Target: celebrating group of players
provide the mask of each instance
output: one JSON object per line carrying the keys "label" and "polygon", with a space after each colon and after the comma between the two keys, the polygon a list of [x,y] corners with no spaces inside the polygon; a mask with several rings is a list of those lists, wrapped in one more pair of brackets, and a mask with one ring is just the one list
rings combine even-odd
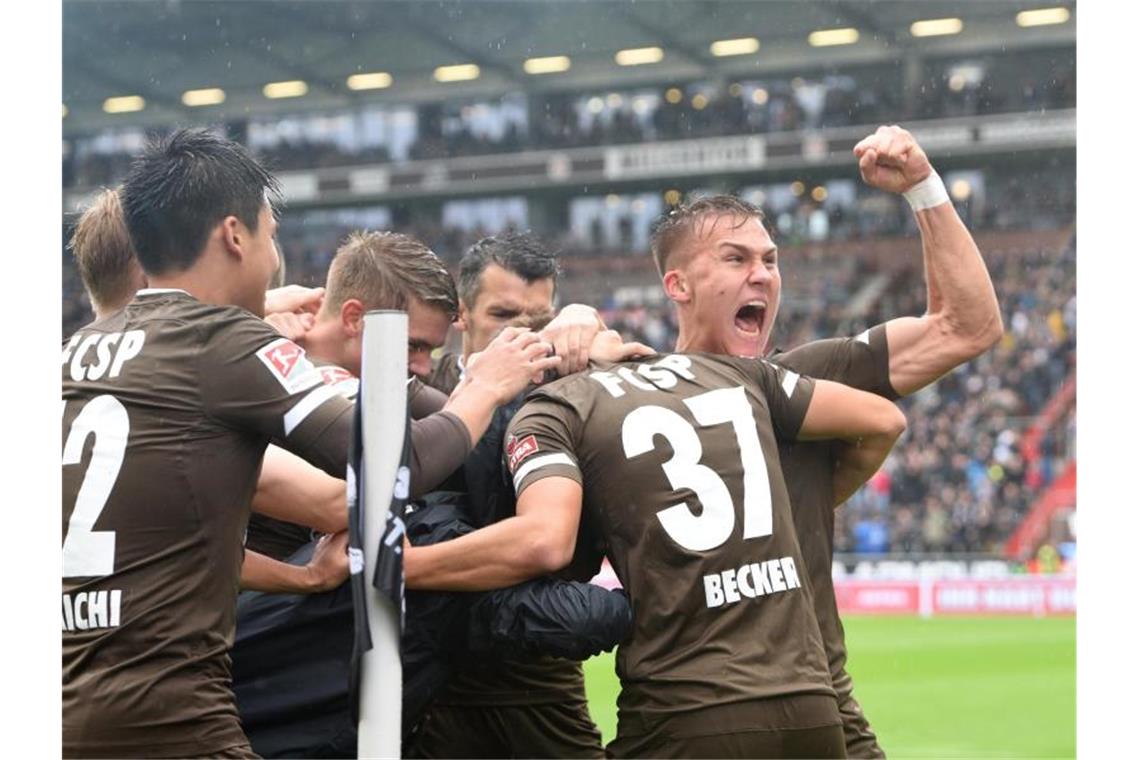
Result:
{"label": "celebrating group of players", "polygon": [[[593,309],[577,304],[555,313],[555,255],[529,234],[485,238],[464,254],[457,283],[428,247],[406,235],[371,231],[352,234],[335,254],[324,289],[268,288],[281,266],[275,242],[277,183],[242,147],[204,131],[182,130],[146,150],[123,183],[83,216],[72,243],[97,318],[63,343],[63,741],[65,756],[250,757],[261,748],[242,730],[253,722],[230,670],[242,672],[248,607],[239,615],[238,590],[336,595],[348,574],[344,477],[366,310],[407,311],[412,494],[420,511],[441,492],[458,493],[468,527],[451,540],[404,546],[408,591],[487,591],[556,576],[547,610],[564,608],[608,556],[627,595],[633,618],[617,643],[620,684],[618,737],[605,748],[586,708],[582,666],[529,632],[527,656],[459,661],[416,716],[405,754],[426,757],[874,757],[881,749],[853,694],[831,578],[833,510],[876,471],[906,426],[893,403],[988,349],[1003,333],[997,300],[982,258],[922,149],[907,131],[883,126],[854,148],[861,176],[872,187],[905,195],[915,212],[927,271],[927,312],[872,327],[862,334],[766,353],[782,292],[776,250],[759,209],[732,196],[710,196],[676,206],[654,228],[651,249],[680,328],[675,353],[657,354],[606,329]],[[431,360],[452,324],[463,333],[462,353]],[[306,658],[301,645],[265,665],[271,670]],[[296,754],[314,756],[346,745],[320,741]]]}

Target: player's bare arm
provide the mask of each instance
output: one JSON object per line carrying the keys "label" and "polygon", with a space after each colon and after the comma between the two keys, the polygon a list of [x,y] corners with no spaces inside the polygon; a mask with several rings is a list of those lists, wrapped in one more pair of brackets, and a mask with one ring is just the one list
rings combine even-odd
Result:
{"label": "player's bare arm", "polygon": [[312,559],[304,566],[295,565],[275,560],[269,557],[247,549],[241,571],[241,589],[272,593],[290,593],[299,594],[318,593],[336,588],[347,579],[349,572],[347,553],[348,532],[344,531],[322,537],[315,548]]}
{"label": "player's bare arm", "polygon": [[470,356],[463,381],[456,387],[444,409],[456,415],[467,427],[473,445],[483,436],[497,407],[512,399],[533,381],[540,381],[545,370],[557,367],[561,360],[556,356],[550,356],[550,346],[535,333],[508,326],[501,332],[484,351]]}
{"label": "player's bare arm", "polygon": [[404,565],[407,588],[425,590],[480,591],[505,587],[559,570],[569,564],[574,553],[582,506],[582,488],[576,481],[567,477],[551,476],[534,482],[520,494],[516,507],[516,515],[456,539],[429,546],[413,547],[405,543]]}
{"label": "player's bare arm", "polygon": [[[915,212],[922,242],[927,285],[927,313],[921,317],[908,317],[892,320],[886,324],[890,358],[890,382],[899,395],[907,395],[933,382],[954,367],[983,353],[1000,339],[1003,329],[997,298],[987,269],[975,242],[947,197],[945,202]],[[896,193],[908,192],[933,175],[934,170],[925,153],[908,131],[897,126],[884,126],[854,146],[862,179],[872,187]]]}
{"label": "player's bare arm", "polygon": [[836,503],[841,503],[851,496],[881,465],[897,440],[906,429],[906,417],[892,402],[879,396],[829,381],[818,380],[799,435],[800,440],[837,438],[845,442],[852,452],[851,456],[837,466],[834,481]]}
{"label": "player's bare arm", "polygon": [[834,498],[834,506],[839,507],[876,473],[891,450],[896,439],[887,440],[874,437],[854,442],[846,442],[840,445],[841,453],[835,458],[835,471],[833,476]]}
{"label": "player's bare arm", "polygon": [[335,533],[347,529],[346,485],[343,480],[331,476],[284,449],[271,445],[266,450],[252,503],[252,510],[271,517],[312,528],[323,533]]}

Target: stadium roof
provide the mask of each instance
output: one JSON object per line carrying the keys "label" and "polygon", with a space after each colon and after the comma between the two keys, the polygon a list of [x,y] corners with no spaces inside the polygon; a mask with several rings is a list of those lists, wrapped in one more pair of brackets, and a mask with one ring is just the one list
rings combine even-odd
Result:
{"label": "stadium roof", "polygon": [[[102,1],[65,0],[63,7],[63,94],[65,136],[112,127],[214,122],[265,114],[331,110],[368,102],[406,103],[495,96],[514,91],[583,90],[738,77],[791,68],[897,61],[910,51],[953,54],[1028,46],[1075,44],[1075,3],[999,1],[984,2],[887,0],[744,2],[740,0],[610,2],[583,0],[416,2],[198,0]],[[1065,23],[1025,27],[1014,21],[1019,11],[1061,6],[1070,13]],[[961,33],[918,37],[911,31],[914,21],[959,18]],[[858,39],[851,44],[809,45],[812,32],[842,28],[857,29]],[[271,99],[263,88],[273,82],[304,82],[305,94]],[[478,66],[477,79],[437,80],[474,74],[472,67],[437,73],[437,67],[463,64]],[[377,74],[354,84],[387,85],[376,89],[351,89],[347,80],[353,74]],[[637,65],[619,65],[618,52],[643,49],[625,56],[659,61]],[[527,73],[526,60],[548,59],[531,65],[548,73]]]}

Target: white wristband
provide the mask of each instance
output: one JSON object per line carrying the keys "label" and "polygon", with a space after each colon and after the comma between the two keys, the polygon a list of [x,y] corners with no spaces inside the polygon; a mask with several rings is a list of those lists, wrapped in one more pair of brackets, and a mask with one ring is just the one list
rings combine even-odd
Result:
{"label": "white wristband", "polygon": [[950,200],[944,184],[937,172],[932,170],[930,175],[902,194],[915,212],[943,204]]}

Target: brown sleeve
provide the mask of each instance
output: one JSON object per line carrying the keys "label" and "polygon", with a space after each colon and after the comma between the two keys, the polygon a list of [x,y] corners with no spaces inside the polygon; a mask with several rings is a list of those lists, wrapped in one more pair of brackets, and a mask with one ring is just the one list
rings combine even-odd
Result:
{"label": "brown sleeve", "polygon": [[408,388],[409,410],[413,420],[418,420],[440,411],[448,401],[448,396],[437,389],[427,385],[417,378],[413,378],[409,381]]}
{"label": "brown sleeve", "polygon": [[432,370],[428,376],[422,379],[426,386],[436,389],[446,395],[450,395],[454,391],[460,380],[460,371],[458,365],[459,355],[447,352],[434,361]]}
{"label": "brown sleeve", "polygon": [[889,359],[885,325],[878,325],[855,337],[830,339],[814,341],[787,352],[776,354],[771,360],[795,371],[817,378],[838,382],[894,400],[900,397],[890,384]]}
{"label": "brown sleeve", "polygon": [[777,439],[788,442],[795,441],[802,426],[814,391],[815,381],[810,378],[761,359],[755,376],[767,400],[773,431]]}
{"label": "brown sleeve", "polygon": [[582,484],[582,479],[575,452],[575,444],[582,426],[581,418],[568,406],[542,394],[531,397],[513,418],[508,428],[504,451],[507,467],[513,480],[516,496],[530,484],[545,477],[557,475],[570,478]]}
{"label": "brown sleeve", "polygon": [[284,338],[262,321],[251,316],[247,319],[226,322],[205,339],[199,355],[198,373],[206,414],[233,428],[256,431],[335,477],[343,478],[347,466],[352,404],[333,387],[324,383],[319,372],[298,345]]}
{"label": "brown sleeve", "polygon": [[411,422],[411,496],[416,497],[434,490],[450,475],[463,464],[472,446],[470,434],[465,424],[457,415],[447,411],[442,411]]}

